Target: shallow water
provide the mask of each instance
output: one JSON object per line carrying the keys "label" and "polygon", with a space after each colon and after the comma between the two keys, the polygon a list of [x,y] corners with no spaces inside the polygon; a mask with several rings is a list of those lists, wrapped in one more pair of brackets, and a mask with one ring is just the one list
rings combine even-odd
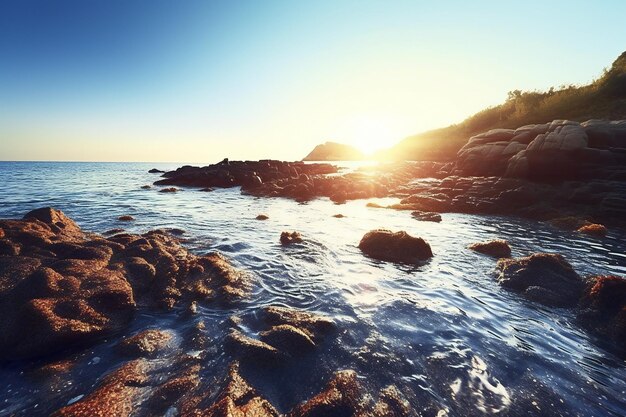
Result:
{"label": "shallow water", "polygon": [[[233,311],[210,305],[202,307],[198,318],[183,320],[174,314],[140,312],[132,328],[155,326],[171,329],[181,336],[204,317],[214,353],[209,356],[206,377],[220,376],[228,360],[220,343],[227,328],[223,322],[234,313],[253,319],[259,307],[274,303],[327,314],[339,322],[338,338],[305,362],[281,369],[260,370],[248,378],[282,412],[319,390],[336,369],[356,369],[366,385],[376,390],[391,383],[397,385],[419,413],[426,416],[534,415],[626,416],[626,363],[599,340],[578,327],[571,311],[549,308],[528,301],[499,287],[493,279],[494,260],[464,248],[470,243],[495,238],[508,239],[516,257],[542,251],[563,254],[580,274],[626,274],[626,239],[615,230],[602,240],[557,230],[540,223],[519,219],[444,213],[442,223],[417,222],[406,212],[369,208],[363,200],[336,205],[324,198],[303,205],[287,199],[255,198],[241,195],[238,188],[201,192],[189,189],[174,194],[139,188],[158,179],[158,174],[147,174],[148,168],[173,169],[182,164],[102,163],[0,163],[0,218],[19,218],[32,209],[48,205],[62,210],[85,230],[101,232],[121,226],[131,232],[144,232],[154,228],[177,227],[185,230],[186,245],[198,254],[217,249],[257,278],[252,298]],[[89,392],[98,377],[118,365],[108,352],[117,339],[112,339],[75,354],[79,363],[71,378],[43,384],[26,372],[33,364],[19,363],[0,365],[0,415],[43,415]],[[421,236],[431,244],[435,256],[423,266],[410,266],[376,261],[363,256],[356,246],[365,232],[381,227]],[[300,230],[306,242],[301,245],[282,247],[277,240],[282,230]],[[123,224],[116,217],[129,213],[137,221]],[[270,215],[267,221],[254,220],[258,213]],[[345,218],[331,217],[340,212]]]}

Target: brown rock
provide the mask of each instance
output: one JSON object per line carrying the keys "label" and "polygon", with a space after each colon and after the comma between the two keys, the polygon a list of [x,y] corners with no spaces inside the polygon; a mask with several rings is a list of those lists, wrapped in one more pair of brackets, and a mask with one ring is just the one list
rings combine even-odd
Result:
{"label": "brown rock", "polygon": [[167,347],[172,338],[171,332],[155,329],[146,330],[124,339],[118,344],[117,348],[122,354],[133,357],[150,357],[155,355],[160,351]]}
{"label": "brown rock", "polygon": [[591,279],[591,283],[587,288],[580,302],[579,307],[578,319],[585,327],[596,333],[608,338],[616,343],[623,352],[626,352],[626,279],[615,276],[598,276]]}
{"label": "brown rock", "polygon": [[608,231],[608,230],[604,225],[598,224],[589,224],[587,225],[582,226],[576,230],[580,233],[596,236],[603,237],[607,235]]}
{"label": "brown rock", "polygon": [[357,375],[353,370],[338,371],[334,377],[326,386],[323,391],[304,403],[298,406],[288,414],[288,417],[312,417],[335,416],[356,416],[358,412],[362,410],[362,396],[361,387],[357,380]]}
{"label": "brown rock", "polygon": [[145,361],[137,360],[125,364],[104,378],[95,390],[90,394],[76,403],[64,407],[54,413],[50,417],[91,417],[106,416],[127,417],[132,415],[141,391],[141,385],[147,380],[147,367]]}
{"label": "brown rock", "polygon": [[560,307],[570,307],[576,305],[584,289],[584,282],[563,257],[557,254],[538,253],[527,257],[514,259],[500,259],[497,264],[496,269],[498,283],[507,288],[524,294],[529,299],[549,305]]}
{"label": "brown rock", "polygon": [[266,220],[270,218],[266,215],[264,214],[260,214],[256,216],[256,220]]}
{"label": "brown rock", "polygon": [[135,220],[133,216],[127,215],[121,215],[123,216],[119,216],[118,219],[120,221],[131,221]]}
{"label": "brown rock", "polygon": [[509,258],[511,255],[511,249],[508,243],[504,240],[498,239],[494,240],[476,243],[469,245],[468,248],[475,251],[491,256],[498,258]]}
{"label": "brown rock", "polygon": [[359,244],[359,248],[370,257],[386,261],[412,263],[426,260],[432,257],[433,254],[429,244],[421,238],[411,236],[404,231],[396,232],[395,233],[388,230],[380,229],[368,232],[364,235]]}
{"label": "brown rock", "polygon": [[295,231],[293,232],[282,232],[280,237],[280,241],[282,245],[288,245],[296,243],[300,243],[304,241],[303,240],[299,232]]}

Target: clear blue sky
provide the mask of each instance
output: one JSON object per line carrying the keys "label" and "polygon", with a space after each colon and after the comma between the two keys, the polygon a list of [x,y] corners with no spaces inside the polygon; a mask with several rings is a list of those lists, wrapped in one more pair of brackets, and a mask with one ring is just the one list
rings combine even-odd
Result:
{"label": "clear blue sky", "polygon": [[78,160],[211,162],[219,159],[302,158],[315,144],[332,139],[369,149],[389,146],[408,135],[456,122],[487,106],[501,102],[512,89],[544,89],[554,85],[589,82],[626,49],[626,2],[526,1],[257,1],[7,0],[0,2],[0,160]]}

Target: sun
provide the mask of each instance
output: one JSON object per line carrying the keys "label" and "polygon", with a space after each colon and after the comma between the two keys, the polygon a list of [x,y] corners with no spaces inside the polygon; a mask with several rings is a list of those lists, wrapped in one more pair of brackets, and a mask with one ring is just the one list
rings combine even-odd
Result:
{"label": "sun", "polygon": [[363,116],[353,117],[346,121],[337,131],[333,136],[339,142],[351,145],[362,151],[365,155],[370,155],[377,151],[390,147],[397,143],[403,137],[397,125],[389,117],[362,115]]}

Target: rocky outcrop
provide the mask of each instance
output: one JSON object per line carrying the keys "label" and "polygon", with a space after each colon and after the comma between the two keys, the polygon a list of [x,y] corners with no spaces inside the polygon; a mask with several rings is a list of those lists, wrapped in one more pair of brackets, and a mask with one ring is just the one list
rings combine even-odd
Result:
{"label": "rocky outcrop", "polygon": [[615,276],[599,276],[591,278],[591,284],[587,287],[579,305],[578,319],[584,327],[597,334],[603,337],[614,341],[620,348],[622,352],[626,352],[626,279]]}
{"label": "rocky outcrop", "polygon": [[138,306],[157,308],[173,308],[179,301],[206,300],[232,302],[245,296],[251,288],[250,278],[242,272],[235,270],[219,253],[198,257],[184,249],[177,240],[165,231],[154,231],[141,235],[118,233],[108,238],[82,232],[79,226],[61,212],[49,207],[30,212],[21,220],[0,220],[0,313],[3,319],[0,325],[0,360],[21,357],[32,357],[83,344],[92,343],[103,336],[118,332],[126,326]]}
{"label": "rocky outcrop", "polygon": [[225,160],[219,163],[203,167],[184,166],[174,171],[167,172],[162,175],[164,179],[155,182],[156,185],[164,185],[189,186],[205,188],[219,187],[224,188],[240,186],[244,189],[256,189],[265,183],[296,178],[301,178],[338,172],[336,167],[329,164],[306,164],[302,162],[285,162],[272,160],[250,161],[233,161]]}
{"label": "rocky outcrop", "polygon": [[[249,319],[243,327],[241,318],[235,317],[230,320],[234,325],[227,339],[227,346],[230,353],[237,359],[248,362],[260,363],[260,361],[273,362],[301,356],[317,348],[336,328],[334,321],[322,315],[290,308],[270,306],[263,309],[261,321]],[[244,334],[243,330],[247,331],[248,335]]]}
{"label": "rocky outcrop", "polygon": [[469,245],[468,248],[483,254],[498,258],[507,258],[511,256],[511,250],[510,246],[507,241],[499,239],[495,239],[490,241],[480,242]]}
{"label": "rocky outcrop", "polygon": [[598,178],[610,180],[626,180],[626,120],[616,121],[592,120],[581,123],[565,120],[555,120],[550,123],[524,126],[517,129],[498,129],[477,135],[469,139],[468,143],[458,152],[455,173],[467,176],[504,176],[529,179],[537,181],[548,181],[572,179],[589,179]]}
{"label": "rocky outcrop", "polygon": [[433,256],[430,245],[423,239],[418,237],[413,237],[404,231],[394,232],[383,229],[369,231],[364,235],[359,244],[359,248],[367,255],[373,258],[386,261],[410,263],[414,263],[427,260]]}
{"label": "rocky outcrop", "polygon": [[326,143],[318,145],[302,160],[305,161],[347,161],[360,160],[364,159],[364,154],[353,146],[332,142],[326,142]]}
{"label": "rocky outcrop", "polygon": [[572,307],[577,304],[584,291],[585,283],[572,267],[562,256],[555,254],[538,253],[527,257],[512,259],[499,259],[496,268],[497,280],[500,285],[511,290],[521,293],[529,299],[551,306],[562,307]]}

